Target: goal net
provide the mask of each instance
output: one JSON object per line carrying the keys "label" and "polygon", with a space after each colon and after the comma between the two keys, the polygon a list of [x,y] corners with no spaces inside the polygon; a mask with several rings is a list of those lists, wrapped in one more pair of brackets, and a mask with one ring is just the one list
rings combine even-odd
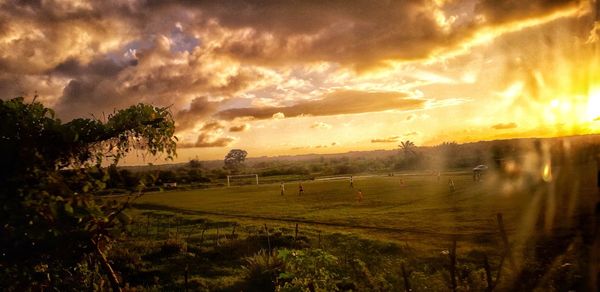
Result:
{"label": "goal net", "polygon": [[258,174],[243,174],[241,175],[227,175],[227,187],[229,187],[232,185],[236,185],[259,184],[259,181]]}

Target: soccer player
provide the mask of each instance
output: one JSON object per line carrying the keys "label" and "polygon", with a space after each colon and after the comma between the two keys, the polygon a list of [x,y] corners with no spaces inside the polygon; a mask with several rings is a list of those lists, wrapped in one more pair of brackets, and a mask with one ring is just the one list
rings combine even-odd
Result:
{"label": "soccer player", "polygon": [[299,196],[304,194],[304,189],[302,183],[299,183],[299,194],[298,194]]}
{"label": "soccer player", "polygon": [[363,198],[363,194],[361,190],[359,189],[356,194],[356,198],[357,202],[362,202]]}
{"label": "soccer player", "polygon": [[281,195],[282,197],[285,193],[285,186],[283,180],[280,185]]}
{"label": "soccer player", "polygon": [[350,187],[353,188],[353,176],[350,176]]}

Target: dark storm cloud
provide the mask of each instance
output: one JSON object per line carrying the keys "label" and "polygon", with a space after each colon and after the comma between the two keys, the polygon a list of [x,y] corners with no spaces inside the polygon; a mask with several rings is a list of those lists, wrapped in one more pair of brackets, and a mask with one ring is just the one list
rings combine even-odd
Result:
{"label": "dark storm cloud", "polygon": [[499,0],[480,0],[476,7],[475,11],[485,16],[487,21],[491,23],[499,23],[543,16],[559,10],[576,6],[585,1],[581,0],[537,0],[533,1],[513,0],[497,1]]}
{"label": "dark storm cloud", "polygon": [[223,124],[217,121],[213,121],[204,124],[200,130],[196,140],[194,143],[184,143],[180,145],[180,147],[187,148],[197,147],[201,148],[214,147],[225,147],[229,145],[237,139],[233,138],[235,137],[223,136],[223,130],[226,128]]}
{"label": "dark storm cloud", "polygon": [[70,77],[77,77],[85,75],[97,75],[103,77],[113,77],[120,73],[124,69],[130,66],[136,66],[138,61],[134,59],[120,62],[109,58],[101,58],[93,61],[87,64],[82,64],[78,59],[69,59],[59,64],[47,73],[51,74],[53,73]]}
{"label": "dark storm cloud", "polygon": [[175,118],[177,123],[177,128],[179,131],[187,129],[194,126],[198,122],[203,120],[209,117],[217,110],[219,102],[213,102],[209,101],[207,97],[199,97],[194,99],[191,103],[189,108],[180,111],[175,114]]}
{"label": "dark storm cloud", "polygon": [[272,118],[275,113],[282,113],[286,117],[290,117],[303,115],[322,116],[345,114],[352,114],[383,111],[388,110],[411,110],[423,108],[427,100],[411,98],[405,93],[399,92],[373,92],[351,91],[337,91],[323,97],[322,99],[302,101],[294,105],[285,107],[264,107],[242,108],[235,108],[222,111],[215,115],[226,120],[231,120],[238,117],[253,117],[257,119],[265,119]]}

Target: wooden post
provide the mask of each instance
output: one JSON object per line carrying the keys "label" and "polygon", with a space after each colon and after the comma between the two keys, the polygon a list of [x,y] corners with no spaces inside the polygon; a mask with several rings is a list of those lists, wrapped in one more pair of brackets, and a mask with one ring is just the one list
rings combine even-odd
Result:
{"label": "wooden post", "polygon": [[230,178],[228,174],[227,179],[227,187],[230,187]]}
{"label": "wooden post", "polygon": [[486,280],[487,284],[486,290],[487,292],[491,292],[492,291],[494,286],[493,283],[492,275],[491,270],[487,256],[488,255],[484,255],[483,263],[486,276]]}
{"label": "wooden post", "polygon": [[187,264],[186,264],[185,268],[184,281],[184,288],[186,292],[190,291],[188,289],[188,275],[189,271],[188,267],[189,268]]}
{"label": "wooden post", "polygon": [[232,233],[231,236],[231,240],[234,240],[235,239],[235,235],[236,225],[233,225]]}
{"label": "wooden post", "polygon": [[159,236],[159,217],[156,217],[156,237],[158,240]]}
{"label": "wooden post", "polygon": [[318,247],[321,248],[321,232],[319,229],[318,234]]}
{"label": "wooden post", "polygon": [[181,219],[177,217],[176,224],[176,239],[178,239],[179,229],[179,227]]}
{"label": "wooden post", "polygon": [[171,221],[172,218],[171,217],[167,217],[168,224],[167,225],[167,230],[166,235],[167,233],[167,238],[169,238],[170,234],[171,223],[172,219]]}
{"label": "wooden post", "polygon": [[456,240],[453,240],[452,247],[449,254],[450,260],[450,267],[451,287],[452,291],[455,292],[457,291],[456,270]]}
{"label": "wooden post", "polygon": [[207,227],[205,224],[204,227],[201,233],[201,240],[200,240],[202,244],[204,241],[204,236],[206,229],[207,231]]}
{"label": "wooden post", "polygon": [[296,241],[298,236],[298,223],[296,223],[295,226],[295,230],[294,241]]}
{"label": "wooden post", "polygon": [[499,231],[500,232],[504,247],[504,251],[505,257],[508,257],[510,263],[513,269],[515,268],[515,262],[512,257],[511,253],[511,249],[509,243],[507,234],[505,230],[504,222],[503,221],[503,217],[502,213],[498,213],[497,215],[497,219]]}
{"label": "wooden post", "polygon": [[255,173],[256,181],[257,186],[259,183],[258,175],[256,174]]}
{"label": "wooden post", "polygon": [[219,227],[217,224],[217,230],[216,234],[215,245],[217,246],[221,245],[219,243]]}
{"label": "wooden post", "polygon": [[405,291],[408,292],[412,291],[411,287],[410,286],[409,278],[408,274],[405,269],[404,263],[401,263],[401,268],[402,274],[404,281]]}

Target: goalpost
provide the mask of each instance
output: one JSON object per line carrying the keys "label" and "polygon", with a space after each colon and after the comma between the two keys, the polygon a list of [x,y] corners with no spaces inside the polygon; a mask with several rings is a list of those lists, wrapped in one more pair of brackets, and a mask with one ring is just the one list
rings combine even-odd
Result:
{"label": "goalpost", "polygon": [[227,187],[230,187],[230,178],[243,177],[255,177],[256,185],[260,184],[259,183],[259,181],[258,174],[242,174],[238,175],[227,175]]}

